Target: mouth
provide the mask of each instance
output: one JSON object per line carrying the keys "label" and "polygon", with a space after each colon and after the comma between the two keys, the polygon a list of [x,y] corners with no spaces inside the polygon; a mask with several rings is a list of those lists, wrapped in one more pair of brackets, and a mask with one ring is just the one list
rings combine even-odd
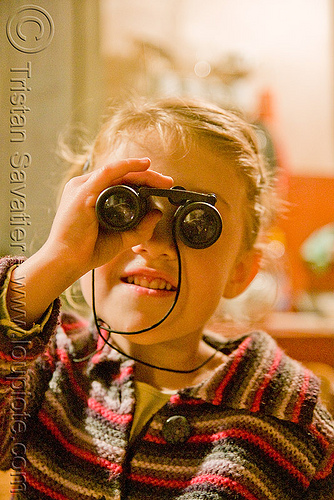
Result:
{"label": "mouth", "polygon": [[121,281],[128,284],[137,286],[143,288],[154,290],[166,291],[175,292],[177,288],[168,281],[163,278],[159,277],[153,277],[134,274],[122,278]]}

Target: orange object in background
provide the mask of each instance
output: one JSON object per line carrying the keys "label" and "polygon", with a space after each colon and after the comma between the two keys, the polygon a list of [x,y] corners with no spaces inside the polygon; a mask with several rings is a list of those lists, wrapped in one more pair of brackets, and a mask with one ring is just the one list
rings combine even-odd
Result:
{"label": "orange object in background", "polygon": [[289,272],[291,276],[292,292],[296,301],[299,295],[305,291],[310,291],[317,290],[322,291],[329,290],[334,291],[334,269],[330,272],[322,274],[314,274],[303,261],[300,253],[301,247],[306,239],[316,230],[329,223],[334,223],[334,177],[314,177],[290,175],[287,195],[287,199],[289,203],[289,210],[286,218],[280,219],[280,226],[284,232],[286,237],[286,248],[289,264]]}

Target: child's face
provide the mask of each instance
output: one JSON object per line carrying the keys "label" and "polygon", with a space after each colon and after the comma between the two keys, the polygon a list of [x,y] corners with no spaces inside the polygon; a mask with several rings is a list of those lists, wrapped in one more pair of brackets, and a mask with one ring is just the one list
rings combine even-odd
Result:
{"label": "child's face", "polygon": [[[111,154],[98,160],[97,167],[122,158],[148,156],[151,160],[151,169],[173,177],[175,184],[190,190],[205,193],[215,193],[218,200],[216,206],[220,213],[223,223],[223,231],[216,243],[205,249],[192,249],[179,242],[182,266],[182,279],[181,290],[177,305],[169,317],[158,327],[148,332],[131,336],[131,341],[141,344],[152,344],[176,339],[194,333],[200,333],[218,305],[222,295],[230,297],[241,292],[247,284],[253,256],[242,251],[245,222],[245,208],[246,198],[244,182],[237,172],[231,159],[219,157],[209,149],[201,147],[185,152],[175,146],[166,149],[157,136],[151,135],[140,143],[128,142],[122,144]],[[96,306],[98,315],[112,328],[123,331],[134,331],[148,327],[159,321],[170,308],[175,297],[175,290],[157,289],[167,282],[176,287],[178,280],[178,259],[172,239],[171,223],[175,209],[166,198],[155,198],[156,207],[163,211],[163,216],[157,225],[150,240],[125,251],[105,265],[96,270]],[[91,291],[90,272],[81,279],[84,296],[89,304]],[[149,280],[155,288],[148,288]]]}

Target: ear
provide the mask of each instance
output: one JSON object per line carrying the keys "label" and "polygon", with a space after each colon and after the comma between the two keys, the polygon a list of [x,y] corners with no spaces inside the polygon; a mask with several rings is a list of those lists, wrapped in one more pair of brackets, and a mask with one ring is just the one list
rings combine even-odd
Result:
{"label": "ear", "polygon": [[235,297],[242,293],[247,288],[258,272],[262,255],[261,251],[257,249],[251,249],[251,250],[243,252],[237,259],[231,272],[228,283],[226,285],[223,295],[223,297],[230,299]]}

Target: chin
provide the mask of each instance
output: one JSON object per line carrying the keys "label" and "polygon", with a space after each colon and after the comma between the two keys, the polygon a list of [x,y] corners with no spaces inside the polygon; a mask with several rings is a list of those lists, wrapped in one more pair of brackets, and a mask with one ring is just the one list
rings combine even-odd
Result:
{"label": "chin", "polygon": [[133,332],[137,332],[144,329],[149,328],[160,320],[160,317],[156,319],[151,316],[144,315],[141,313],[134,314],[133,310],[131,313],[113,314],[114,315],[100,313],[102,314],[97,316],[111,329],[114,329],[121,332],[129,333]]}

